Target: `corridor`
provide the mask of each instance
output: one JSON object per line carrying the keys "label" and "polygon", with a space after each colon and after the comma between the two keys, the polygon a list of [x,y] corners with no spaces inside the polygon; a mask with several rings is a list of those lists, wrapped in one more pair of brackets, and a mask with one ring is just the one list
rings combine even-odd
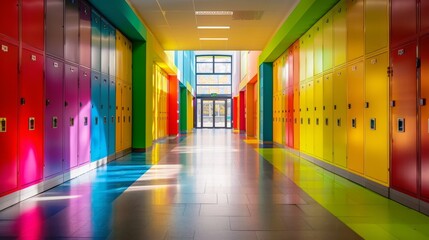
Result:
{"label": "corridor", "polygon": [[159,141],[149,153],[133,153],[108,164],[0,212],[0,238],[41,239],[67,238],[116,239],[232,239],[237,240],[268,239],[420,239],[429,238],[429,217],[387,199],[301,159],[284,149],[269,145],[260,145],[254,140],[245,138],[226,129],[202,129],[184,137]]}

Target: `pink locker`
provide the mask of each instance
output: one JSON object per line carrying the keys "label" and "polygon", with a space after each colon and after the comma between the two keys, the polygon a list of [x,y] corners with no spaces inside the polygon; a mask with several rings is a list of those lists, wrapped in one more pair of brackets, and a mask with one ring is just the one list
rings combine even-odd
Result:
{"label": "pink locker", "polygon": [[78,164],[81,165],[90,162],[90,153],[91,139],[90,124],[91,104],[90,89],[91,71],[87,68],[81,67],[79,71],[79,120],[78,139]]}
{"label": "pink locker", "polygon": [[77,156],[78,150],[78,77],[79,72],[77,67],[72,65],[66,64],[64,71],[64,119],[63,132],[64,140],[63,144],[64,162],[64,169],[65,171],[77,166],[78,164]]}

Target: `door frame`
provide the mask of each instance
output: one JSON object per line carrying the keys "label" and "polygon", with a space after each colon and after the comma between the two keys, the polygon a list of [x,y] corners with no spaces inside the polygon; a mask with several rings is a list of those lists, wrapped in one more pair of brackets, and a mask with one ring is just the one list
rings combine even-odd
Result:
{"label": "door frame", "polygon": [[[201,100],[201,105],[200,112],[201,110],[200,117],[201,127],[196,127],[198,128],[217,129],[228,129],[232,128],[232,106],[233,102],[231,98],[196,98]],[[225,110],[225,125],[222,127],[216,127],[215,122],[215,116],[216,118],[215,111],[215,103],[216,101],[220,101],[224,102]],[[205,101],[212,102],[213,106],[212,113],[213,120],[213,124],[212,127],[204,127],[203,124],[203,105]],[[228,112],[229,114],[228,107],[228,99],[230,99],[231,101],[231,127],[227,127],[228,125]],[[198,111],[198,107],[195,107],[196,111]],[[198,112],[196,115],[198,119]],[[198,99],[196,102],[197,102],[198,105]]]}

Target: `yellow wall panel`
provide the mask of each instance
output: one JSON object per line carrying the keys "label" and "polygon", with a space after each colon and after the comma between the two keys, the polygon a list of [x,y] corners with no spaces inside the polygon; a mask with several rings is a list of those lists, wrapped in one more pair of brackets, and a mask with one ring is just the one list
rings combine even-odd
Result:
{"label": "yellow wall panel", "polygon": [[318,22],[317,22],[313,28],[314,42],[314,75],[318,75],[322,73],[323,71],[323,19]]}
{"label": "yellow wall panel", "polygon": [[374,0],[368,1],[365,1],[365,52],[370,53],[388,47],[389,39],[389,0]]}
{"label": "yellow wall panel", "polygon": [[324,104],[323,111],[323,159],[328,162],[333,162],[333,127],[334,123],[333,118],[333,77],[332,72],[323,76],[323,103]]}
{"label": "yellow wall panel", "polygon": [[334,66],[338,66],[344,64],[346,61],[346,48],[347,36],[346,25],[347,27],[346,20],[346,6],[344,0],[342,0],[333,8],[333,30],[334,42],[333,40],[334,46]]}
{"label": "yellow wall panel", "polygon": [[389,183],[388,177],[389,159],[389,110],[388,106],[389,92],[389,78],[387,77],[386,70],[389,65],[388,53],[386,51],[385,53],[366,59],[366,69],[365,96],[368,106],[365,110],[365,122],[364,127],[365,131],[365,150],[364,154],[365,158],[365,175],[386,185]]}
{"label": "yellow wall panel", "polygon": [[314,84],[312,79],[310,79],[306,84],[306,118],[305,123],[307,127],[306,128],[306,150],[308,154],[313,155],[314,153],[314,100]]}
{"label": "yellow wall panel", "polygon": [[364,52],[364,0],[347,0],[347,58],[349,61],[363,56]]}
{"label": "yellow wall panel", "polygon": [[347,68],[348,110],[347,115],[347,168],[357,173],[363,174],[364,160],[363,152],[364,142],[363,132],[364,128],[363,116],[364,96],[364,71],[363,62],[358,62],[358,63],[349,65]]}
{"label": "yellow wall panel", "polygon": [[333,75],[333,104],[334,108],[333,113],[334,122],[333,133],[333,162],[337,165],[342,167],[346,167],[346,157],[347,131],[346,127],[347,113],[347,93],[346,72],[346,68],[342,68],[335,71]]}
{"label": "yellow wall panel", "polygon": [[323,24],[323,70],[325,71],[331,69],[333,65],[333,16],[332,11],[330,11],[322,18]]}
{"label": "yellow wall panel", "polygon": [[315,120],[314,123],[314,155],[319,158],[323,160],[323,149],[324,145],[323,144],[324,140],[323,135],[323,126],[324,128],[323,121],[323,108],[324,104],[323,97],[323,76],[315,78],[314,83],[314,103],[315,111],[314,116]]}

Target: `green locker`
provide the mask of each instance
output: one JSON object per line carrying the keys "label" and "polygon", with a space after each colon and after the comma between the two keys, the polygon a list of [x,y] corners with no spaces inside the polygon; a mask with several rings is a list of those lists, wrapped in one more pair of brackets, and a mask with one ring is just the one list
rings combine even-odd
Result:
{"label": "green locker", "polygon": [[299,77],[300,81],[305,81],[306,79],[306,58],[307,54],[306,45],[306,35],[304,34],[305,35],[301,37],[299,41],[300,42],[299,51]]}
{"label": "green locker", "polygon": [[334,62],[334,66],[338,66],[344,64],[346,61],[346,50],[347,34],[346,11],[346,6],[344,0],[342,0],[334,7],[333,12],[333,30],[334,42],[333,40],[334,46],[333,56]]}
{"label": "green locker", "polygon": [[324,104],[323,99],[324,92],[323,85],[323,77],[319,77],[315,79],[314,84],[314,107],[315,111],[314,116],[314,154],[317,158],[322,159],[323,159],[323,150],[324,146],[323,142],[324,142],[323,134],[324,130],[323,119],[323,108]]}
{"label": "green locker", "polygon": [[385,48],[387,49],[389,41],[389,0],[372,0],[370,1],[365,1],[365,38],[365,52],[369,53]]}
{"label": "green locker", "polygon": [[365,161],[364,168],[365,175],[370,178],[385,184],[386,186],[389,182],[389,175],[388,171],[389,165],[389,95],[389,79],[387,75],[386,70],[389,65],[389,54],[386,52],[379,55],[366,59],[365,66],[366,69],[365,74],[365,95],[366,107],[364,111],[364,126],[365,142],[364,157]]}
{"label": "green locker", "polygon": [[333,123],[334,125],[333,116],[333,79],[332,72],[328,74],[324,75],[323,80],[323,160],[329,162],[333,162]]}
{"label": "green locker", "polygon": [[314,155],[314,84],[312,79],[306,83],[306,118],[305,122],[306,126],[306,150],[308,154],[313,155]]}
{"label": "green locker", "polygon": [[306,141],[307,143],[307,125],[305,121],[306,121],[307,117],[307,112],[306,110],[307,106],[306,93],[307,95],[306,88],[306,83],[301,83],[300,88],[300,95],[299,93],[300,101],[300,118],[299,122],[300,126],[300,150],[303,152],[307,152]]}
{"label": "green locker", "polygon": [[347,99],[348,104],[347,121],[347,168],[358,173],[363,174],[364,161],[363,160],[364,156],[363,152],[364,142],[363,134],[364,130],[363,114],[364,108],[364,81],[363,79],[364,75],[363,62],[358,62],[358,63],[349,65],[347,68],[347,86],[348,92]]}
{"label": "green locker", "polygon": [[333,77],[333,141],[333,162],[337,165],[346,168],[346,158],[347,130],[346,126],[347,114],[347,94],[346,71],[346,67],[338,69],[334,72]]}
{"label": "green locker", "polygon": [[314,31],[312,27],[306,34],[306,40],[305,44],[306,50],[306,79],[313,77],[314,73],[314,37],[313,33]]}
{"label": "green locker", "polygon": [[346,13],[347,19],[347,60],[350,61],[358,58],[363,56],[364,52],[364,0],[347,0],[347,15]]}
{"label": "green locker", "polygon": [[330,11],[322,18],[323,24],[323,70],[325,71],[331,69],[333,65],[333,15],[332,11]]}
{"label": "green locker", "polygon": [[316,24],[313,29],[314,41],[314,75],[322,74],[323,70],[323,19],[316,23]]}

